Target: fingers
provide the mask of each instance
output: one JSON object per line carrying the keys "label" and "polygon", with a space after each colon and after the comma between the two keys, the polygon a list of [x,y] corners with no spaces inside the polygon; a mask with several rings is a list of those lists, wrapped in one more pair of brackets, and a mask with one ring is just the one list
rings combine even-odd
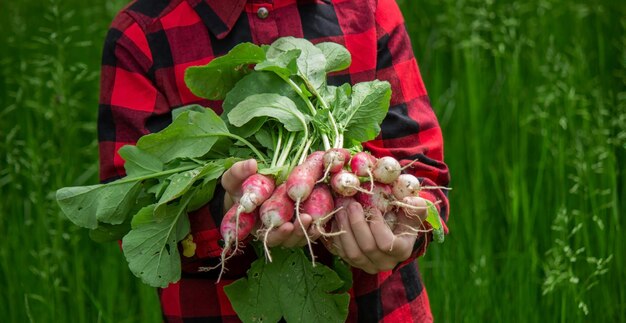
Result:
{"label": "fingers", "polygon": [[[310,215],[302,213],[300,216],[300,220],[302,220],[302,225],[301,227],[300,222],[297,218],[294,224],[293,223],[294,228],[291,235],[282,243],[283,246],[289,248],[293,247],[306,245],[306,239],[304,235],[312,223],[312,219]],[[304,233],[302,229],[303,225],[305,229]]]}
{"label": "fingers", "polygon": [[344,233],[335,238],[339,244],[338,251],[344,260],[353,266],[361,269],[369,273],[374,273],[378,272],[375,265],[371,261],[363,252],[358,245],[351,226],[348,213],[346,210],[341,210],[336,214],[336,219],[339,224],[339,229],[345,231]]}
{"label": "fingers", "polygon": [[257,172],[257,162],[253,158],[248,160],[242,161],[236,163],[225,172],[222,177],[221,183],[226,192],[236,201],[241,197],[241,186],[244,181],[250,176]]}
{"label": "fingers", "polygon": [[281,245],[291,236],[294,230],[294,223],[288,222],[276,228],[272,229],[268,235],[267,244],[269,247],[273,247]]}
{"label": "fingers", "polygon": [[[380,212],[374,212],[371,214],[369,226],[371,230],[373,238],[379,250],[380,250],[391,256],[399,258],[403,257],[406,253],[408,248],[410,254],[411,247],[407,248],[407,239],[396,237],[385,223],[383,217]],[[399,216],[406,217],[403,214]],[[407,259],[405,258],[401,260]]]}
{"label": "fingers", "polygon": [[[353,235],[358,246],[365,256],[374,262],[377,262],[383,255],[377,245],[369,225],[366,220],[362,206],[358,203],[351,203],[348,208],[349,209],[348,216]],[[378,210],[368,210],[368,212],[381,214]],[[389,234],[392,235],[391,231]]]}

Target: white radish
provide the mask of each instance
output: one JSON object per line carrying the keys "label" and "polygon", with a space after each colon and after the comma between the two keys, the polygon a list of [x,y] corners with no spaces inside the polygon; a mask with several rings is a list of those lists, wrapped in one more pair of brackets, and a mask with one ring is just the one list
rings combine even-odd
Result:
{"label": "white radish", "polygon": [[408,196],[419,196],[419,191],[427,189],[436,189],[449,190],[450,188],[443,186],[423,186],[420,182],[418,178],[410,174],[400,174],[397,179],[393,182],[392,187],[393,194],[397,200],[401,200]]}
{"label": "white radish", "polygon": [[400,163],[394,157],[386,156],[378,159],[372,171],[373,176],[376,181],[386,184],[390,184],[396,180],[400,174],[402,170]]}
{"label": "white radish", "polygon": [[393,182],[392,186],[392,190],[393,194],[397,200],[401,200],[405,197],[410,196],[417,196],[421,188],[419,180],[414,176],[410,174],[400,174],[397,179]]}

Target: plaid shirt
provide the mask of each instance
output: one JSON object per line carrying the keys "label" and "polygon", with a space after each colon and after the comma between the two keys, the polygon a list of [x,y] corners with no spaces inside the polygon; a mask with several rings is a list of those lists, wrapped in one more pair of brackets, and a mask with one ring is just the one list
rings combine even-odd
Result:
{"label": "plaid shirt", "polygon": [[[242,42],[268,44],[282,36],[304,37],[315,43],[329,41],[344,45],[352,54],[352,63],[347,71],[335,72],[329,78],[329,84],[354,83],[376,79],[389,80],[393,91],[390,108],[378,138],[363,145],[376,156],[392,155],[406,163],[413,159],[419,160],[409,170],[430,185],[447,185],[449,180],[447,167],[443,162],[443,143],[441,131],[429,101],[410,43],[400,10],[394,0],[277,1],[136,0],[123,9],[113,21],[105,42],[102,64],[101,92],[98,123],[101,181],[109,181],[124,176],[123,161],[116,151],[124,145],[135,143],[140,136],[163,129],[171,122],[171,109],[196,102],[221,114],[221,102],[203,100],[193,95],[185,86],[183,77],[186,67],[205,64]],[[244,274],[254,259],[251,250],[229,260],[227,273],[220,283],[216,284],[216,271],[199,272],[198,268],[215,265],[221,252],[219,226],[221,215],[219,203],[213,203],[189,215],[193,239],[197,246],[195,257],[183,259],[182,279],[159,292],[164,319],[170,322],[234,322],[238,320],[222,288]],[[352,290],[348,322],[426,322],[432,320],[428,299],[414,258],[422,254],[430,237],[419,237],[412,257],[391,271],[372,275],[353,268],[354,286]],[[438,207],[443,219],[447,221],[449,201],[443,192],[436,190],[421,193],[424,198],[441,202]],[[330,257],[326,250],[317,250],[322,263]]]}

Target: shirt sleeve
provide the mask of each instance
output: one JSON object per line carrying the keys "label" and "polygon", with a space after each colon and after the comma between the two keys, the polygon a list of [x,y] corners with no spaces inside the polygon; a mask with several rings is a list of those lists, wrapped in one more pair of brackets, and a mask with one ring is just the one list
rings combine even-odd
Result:
{"label": "shirt sleeve", "polygon": [[149,76],[149,70],[152,64],[152,59],[146,37],[138,25],[127,15],[121,13],[113,22],[106,37],[103,50],[101,73],[101,83],[98,120],[98,132],[100,159],[100,181],[107,182],[125,176],[124,163],[123,159],[119,156],[118,151],[123,145],[135,144],[140,137],[151,132],[148,127],[149,120],[154,118],[157,113],[169,113],[169,108]]}
{"label": "shirt sleeve", "polygon": [[[101,83],[98,122],[98,129],[100,176],[101,182],[109,182],[125,176],[124,161],[117,152],[122,146],[136,143],[141,136],[158,131],[171,122],[171,108],[166,97],[154,81],[153,61],[149,41],[141,27],[133,18],[123,11],[114,19],[104,42],[101,71]],[[183,259],[183,268],[190,268],[186,264],[200,259],[219,256],[221,249],[218,242],[221,237],[216,225],[221,219],[221,205],[211,203],[189,214],[193,240],[197,247],[194,257]],[[218,189],[215,200],[223,195]]]}
{"label": "shirt sleeve", "polygon": [[[412,48],[401,11],[394,0],[379,0],[376,9],[377,57],[376,78],[390,82],[392,90],[390,109],[382,125],[381,135],[375,140],[365,143],[364,147],[377,156],[392,156],[399,160],[403,166],[414,162],[406,171],[418,177],[425,186],[448,186],[449,176],[447,165],[443,162],[443,137],[437,118],[431,106]],[[444,224],[444,232],[447,233],[446,223],[449,215],[449,204],[446,191],[439,189],[429,189],[420,191],[420,196],[435,203]],[[425,237],[418,237],[412,256],[403,263],[408,263],[424,253],[427,244],[433,238],[430,234]]]}

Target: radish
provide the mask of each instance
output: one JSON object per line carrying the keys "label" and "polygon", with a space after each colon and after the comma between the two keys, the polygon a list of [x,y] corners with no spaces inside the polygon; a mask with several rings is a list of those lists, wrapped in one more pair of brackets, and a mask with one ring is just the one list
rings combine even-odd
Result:
{"label": "radish", "polygon": [[377,161],[372,171],[373,176],[376,181],[386,184],[390,184],[396,180],[400,174],[403,169],[398,161],[392,157],[386,156],[377,160]]}
{"label": "radish", "polygon": [[316,151],[307,157],[304,163],[295,167],[287,179],[286,184],[287,193],[291,199],[296,202],[295,209],[296,213],[296,217],[306,238],[310,253],[311,253],[313,266],[315,266],[315,259],[310,239],[300,217],[300,203],[308,198],[312,191],[318,179],[321,178],[324,171],[323,166],[323,160],[324,152]]}
{"label": "radish", "polygon": [[418,196],[420,191],[424,189],[438,189],[449,190],[449,188],[442,186],[422,186],[418,178],[410,174],[402,174],[393,182],[392,186],[393,194],[397,200],[401,200],[408,196]]}
{"label": "radish", "polygon": [[[366,192],[361,191],[357,193],[355,197],[358,202],[365,208],[376,208],[383,214],[387,212],[391,211],[393,205],[392,194],[392,190],[390,186],[386,184],[378,183],[374,183],[372,191]],[[372,187],[371,183],[366,182],[362,184],[362,187],[368,186]]]}
{"label": "radish", "polygon": [[371,171],[374,167],[376,163],[376,158],[370,154],[366,152],[359,152],[354,155],[350,161],[350,165],[352,172],[359,176],[364,177],[369,176]]}
{"label": "radish", "polygon": [[[425,201],[422,197],[416,196],[408,196],[402,199],[403,206],[402,207],[406,215],[418,218],[422,222],[426,217],[426,211],[428,207]],[[418,211],[423,210],[422,213]]]}
{"label": "radish", "polygon": [[[370,154],[366,152],[359,152],[354,155],[350,161],[350,165],[352,172],[358,176],[365,177],[369,177],[370,183],[374,182],[372,171],[377,162],[376,158]],[[371,186],[370,190],[374,188]]]}
{"label": "radish", "polygon": [[241,210],[240,212],[251,212],[254,210],[266,200],[270,197],[275,188],[275,184],[273,179],[267,176],[260,174],[254,174],[245,180],[242,185],[242,191],[243,193],[239,203]]}
{"label": "radish", "polygon": [[[224,271],[225,267],[225,261],[237,253],[239,241],[245,239],[251,232],[258,218],[256,212],[239,212],[240,206],[237,202],[231,207],[222,220],[220,227],[220,231],[225,243],[221,255],[221,269],[217,281],[219,282]],[[230,252],[230,247],[234,245],[235,248],[232,253],[227,259],[226,255]]]}
{"label": "radish", "polygon": [[397,200],[401,200],[405,197],[410,196],[417,196],[421,188],[419,180],[414,176],[410,174],[401,174],[393,183],[392,188],[393,194]]}
{"label": "radish", "polygon": [[334,204],[336,208],[343,208],[347,209],[352,202],[356,202],[356,199],[352,197],[338,196],[334,198]]}
{"label": "radish", "polygon": [[350,153],[347,149],[343,148],[334,148],[327,151],[324,155],[323,159],[324,163],[324,167],[327,168],[330,172],[335,173],[343,169],[344,165],[349,161],[351,157]]}
{"label": "radish", "polygon": [[343,196],[354,196],[357,192],[361,190],[360,186],[360,182],[356,174],[343,170],[337,173],[336,173],[331,176],[330,184],[333,190],[337,193]]}
{"label": "radish", "polygon": [[[401,201],[396,200],[392,192],[391,186],[387,184],[375,182],[372,191],[366,191],[362,189],[356,194],[355,198],[365,208],[376,208],[383,214],[393,210],[395,206],[402,209],[406,212],[412,212],[413,215],[418,210],[426,209],[420,201],[411,199],[411,196],[406,197]],[[362,184],[364,186],[371,186],[367,182]]]}
{"label": "radish", "polygon": [[263,224],[264,236],[264,248],[269,261],[271,262],[271,257],[267,243],[268,234],[273,229],[283,224],[292,220],[294,213],[294,203],[287,194],[286,184],[284,183],[277,187],[272,196],[265,201],[261,206],[259,210],[261,220]]}
{"label": "radish", "polygon": [[308,199],[302,203],[302,213],[306,213],[312,217],[313,221],[318,221],[333,211],[334,207],[334,202],[330,190],[328,186],[324,184],[316,184]]}
{"label": "radish", "polygon": [[313,224],[320,233],[324,236],[333,236],[343,232],[335,233],[328,233],[324,230],[324,226],[339,209],[335,209],[334,201],[329,187],[324,184],[317,184],[314,188],[309,197],[302,205],[302,213],[310,215],[313,221]]}
{"label": "radish", "polygon": [[[242,188],[243,194],[239,201],[239,205],[235,215],[235,228],[239,228],[239,222],[240,214],[253,212],[261,204],[270,197],[275,187],[275,183],[272,178],[261,174],[254,174],[246,179],[242,184]],[[238,235],[235,233],[235,248],[234,252],[236,252],[238,247]]]}
{"label": "radish", "polygon": [[343,169],[344,165],[349,161],[351,157],[350,153],[347,149],[343,148],[334,148],[329,150],[324,153],[323,160],[325,171],[323,176],[318,182],[322,181],[327,177],[328,173],[336,173]]}

